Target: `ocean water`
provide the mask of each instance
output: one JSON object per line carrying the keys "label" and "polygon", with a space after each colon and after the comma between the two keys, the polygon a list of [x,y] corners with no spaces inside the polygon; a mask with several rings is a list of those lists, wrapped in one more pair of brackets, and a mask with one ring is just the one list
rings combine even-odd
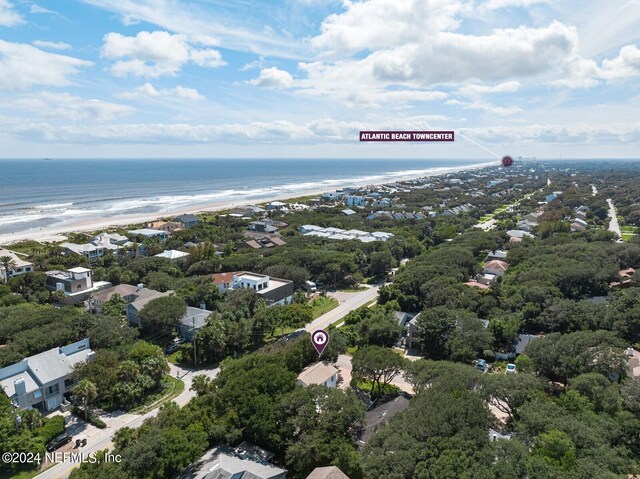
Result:
{"label": "ocean water", "polygon": [[407,177],[417,177],[480,164],[481,160],[324,160],[296,159],[276,160],[239,159],[227,160],[162,159],[152,160],[63,160],[0,160],[0,234],[13,233],[35,229],[60,227],[90,219],[135,215],[167,215],[177,210],[220,202],[236,204],[258,202],[265,199],[325,189],[329,190],[352,184],[379,183]]}

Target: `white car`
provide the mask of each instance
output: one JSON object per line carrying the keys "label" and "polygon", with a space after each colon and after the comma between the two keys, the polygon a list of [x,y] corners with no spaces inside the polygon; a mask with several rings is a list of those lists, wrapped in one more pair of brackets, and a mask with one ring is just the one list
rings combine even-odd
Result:
{"label": "white car", "polygon": [[508,374],[512,374],[516,373],[516,365],[512,363],[508,363],[506,367],[505,373]]}

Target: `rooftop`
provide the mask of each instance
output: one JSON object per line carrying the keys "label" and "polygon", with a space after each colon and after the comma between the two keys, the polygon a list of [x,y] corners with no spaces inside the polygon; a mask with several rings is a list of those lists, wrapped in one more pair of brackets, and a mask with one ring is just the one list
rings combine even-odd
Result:
{"label": "rooftop", "polygon": [[323,384],[339,371],[338,369],[331,365],[322,362],[318,362],[307,367],[299,374],[297,379],[306,386],[313,385]]}

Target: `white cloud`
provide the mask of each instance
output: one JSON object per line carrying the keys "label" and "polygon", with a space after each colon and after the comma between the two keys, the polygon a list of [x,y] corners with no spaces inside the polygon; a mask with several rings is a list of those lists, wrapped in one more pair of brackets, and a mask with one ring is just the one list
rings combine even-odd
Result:
{"label": "white cloud", "polygon": [[33,14],[41,14],[58,15],[58,13],[36,4],[31,4],[30,9],[30,13]]}
{"label": "white cloud", "polygon": [[59,86],[69,84],[69,76],[76,74],[81,67],[93,65],[92,62],[64,55],[46,52],[28,44],[13,43],[0,40],[0,89],[16,90],[28,88],[35,85]]}
{"label": "white cloud", "polygon": [[623,47],[622,47],[617,57],[613,59],[603,61],[600,76],[605,79],[609,80],[632,77],[636,76],[640,76],[640,49],[635,45],[628,45]]}
{"label": "white cloud", "polygon": [[247,81],[249,84],[262,87],[276,89],[284,89],[292,87],[294,83],[292,76],[287,71],[281,70],[276,67],[272,67],[261,70],[258,78]]}
{"label": "white cloud", "polygon": [[525,8],[533,6],[533,5],[549,3],[549,0],[489,0],[481,5],[479,9],[494,10],[512,7],[518,7]]}
{"label": "white cloud", "polygon": [[460,93],[469,96],[479,94],[488,94],[495,93],[516,92],[521,88],[521,83],[517,81],[508,81],[493,85],[481,85],[473,84],[464,86],[459,89]]}
{"label": "white cloud", "polygon": [[[369,129],[395,129],[418,130],[439,128],[443,120],[437,118],[408,117],[376,122],[343,121],[329,118],[304,122],[278,121],[245,123],[209,124],[109,124],[96,127],[84,124],[57,126],[40,122],[6,122],[4,130],[9,134],[52,142],[80,144],[106,143],[117,144],[205,144],[209,143],[238,144],[352,144],[357,141],[359,131]],[[529,150],[532,144],[553,145],[575,145],[640,144],[640,122],[632,123],[582,124],[536,124],[524,126],[502,126],[459,129],[461,133],[485,144],[511,144]]]}
{"label": "white cloud", "polygon": [[14,7],[12,3],[8,0],[0,0],[0,26],[5,26],[10,27],[22,24],[24,21],[23,17],[13,9]]}
{"label": "white cloud", "polygon": [[159,89],[155,88],[152,84],[147,82],[130,92],[126,92],[116,95],[120,98],[131,99],[135,99],[147,97],[156,98],[165,97],[186,99],[193,100],[202,100],[206,98],[195,89],[178,85],[173,88]]}
{"label": "white cloud", "polygon": [[104,36],[104,43],[102,49],[102,56],[109,59],[117,60],[111,67],[112,73],[117,76],[131,75],[149,77],[157,77],[167,75],[176,75],[186,63],[191,62],[200,66],[213,68],[225,65],[219,51],[212,49],[199,49],[192,46],[187,36],[163,31],[141,31],[134,37],[126,36],[119,33],[110,33]]}
{"label": "white cloud", "polygon": [[464,109],[481,110],[496,115],[505,115],[503,116],[512,115],[521,112],[521,108],[516,106],[508,107],[497,106],[485,101],[474,101],[470,102],[453,99],[444,102],[449,105],[459,106]]}
{"label": "white cloud", "polygon": [[34,46],[46,49],[61,50],[68,50],[72,48],[70,44],[63,42],[57,42],[38,40],[31,42]]}
{"label": "white cloud", "polygon": [[113,103],[95,99],[86,99],[66,93],[40,92],[35,94],[23,95],[15,98],[3,100],[3,107],[29,111],[43,118],[65,119],[75,121],[83,120],[106,121],[130,115],[134,110],[131,106]]}

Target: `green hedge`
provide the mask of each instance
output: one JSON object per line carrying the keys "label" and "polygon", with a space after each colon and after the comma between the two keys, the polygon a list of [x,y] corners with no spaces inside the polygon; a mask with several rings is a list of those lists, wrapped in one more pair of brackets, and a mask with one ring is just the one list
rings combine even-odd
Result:
{"label": "green hedge", "polygon": [[[108,426],[98,417],[89,414],[88,419],[88,423],[100,429],[104,429]],[[84,420],[85,416],[84,409],[78,406],[73,406],[72,413],[78,417]]]}
{"label": "green hedge", "polygon": [[42,439],[45,444],[64,432],[65,428],[64,417],[60,415],[56,415],[49,419],[47,419],[43,426],[38,429],[38,434]]}

